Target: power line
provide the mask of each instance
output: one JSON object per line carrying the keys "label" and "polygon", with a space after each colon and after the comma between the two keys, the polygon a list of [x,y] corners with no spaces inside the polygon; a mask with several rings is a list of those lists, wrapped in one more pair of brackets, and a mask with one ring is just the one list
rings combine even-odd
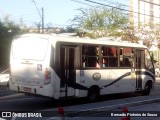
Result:
{"label": "power line", "polygon": [[[155,17],[156,18],[160,18],[160,17],[149,15],[141,13],[135,12],[128,10],[127,9],[126,11],[139,14],[147,16]],[[112,2],[108,0],[100,0],[103,1],[107,1],[111,3],[112,4],[117,4],[122,5],[126,7],[130,7],[130,6],[120,3],[116,2],[118,3],[114,2]],[[86,5],[95,7],[95,6],[85,3],[81,1],[76,0],[72,0],[70,1],[76,2],[81,4],[85,4]],[[117,9],[125,10],[126,9],[120,9],[122,8],[114,7]],[[148,11],[146,12],[150,12],[154,10],[150,10]],[[112,8],[115,6],[109,6],[107,7],[112,7]],[[123,14],[128,15],[130,14],[123,13]],[[140,10],[145,10],[146,11],[146,9],[142,9]],[[144,1],[146,0],[142,0],[140,1]],[[152,4],[151,1],[150,3]],[[102,4],[104,3],[99,3]],[[87,2],[88,2],[88,1],[87,0]],[[153,4],[154,4],[154,3],[153,2]],[[106,7],[106,4],[105,5]],[[103,4],[103,6],[104,6],[104,5]],[[159,4],[159,6],[160,6],[160,5]]]}
{"label": "power line", "polygon": [[32,1],[34,4],[38,12],[41,19],[42,19],[41,13],[40,13],[39,9],[38,9],[35,1],[33,0]]}
{"label": "power line", "polygon": [[128,10],[121,8],[109,5],[97,2],[90,0],[83,0],[85,1],[96,4],[103,6],[105,6],[117,9],[128,12],[133,13],[139,14],[152,17],[156,18],[160,18],[160,17],[157,17],[153,15],[143,14],[145,13],[136,12]]}
{"label": "power line", "polygon": [[[97,7],[83,2],[81,2],[77,0],[70,0],[76,2],[87,5],[95,7]],[[123,14],[128,15],[130,14],[123,13]],[[102,4],[101,2],[100,4]],[[87,2],[88,2],[88,1],[87,0]],[[112,7],[113,9],[113,6]],[[120,9],[120,8],[119,7],[119,9]]]}
{"label": "power line", "polygon": [[83,2],[78,0],[71,0],[71,1],[75,2],[86,5],[94,7],[94,6]]}
{"label": "power line", "polygon": [[110,0],[99,0],[102,1],[106,1],[110,4],[117,4],[122,5],[126,7],[129,7],[129,5],[123,4],[118,2],[114,2]]}
{"label": "power line", "polygon": [[[153,5],[160,6],[160,4],[159,4],[145,0],[139,0]],[[112,2],[108,0],[100,0],[103,1],[107,1],[113,4],[116,4],[116,2]],[[120,3],[120,4],[125,6],[130,7],[130,6]]]}
{"label": "power line", "polygon": [[160,4],[159,4],[152,2],[144,0],[139,0],[153,5],[160,6]]}
{"label": "power line", "polygon": [[109,7],[114,8],[125,11],[129,11],[128,10],[116,7],[109,5],[97,2],[90,0],[83,0],[85,1],[96,4],[103,6],[105,6]]}

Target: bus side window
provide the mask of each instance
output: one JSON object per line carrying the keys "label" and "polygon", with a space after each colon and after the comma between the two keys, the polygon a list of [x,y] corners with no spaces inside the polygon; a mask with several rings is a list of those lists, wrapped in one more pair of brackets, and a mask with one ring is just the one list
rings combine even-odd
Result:
{"label": "bus side window", "polygon": [[103,68],[107,67],[107,58],[102,58],[102,66]]}
{"label": "bus side window", "polygon": [[133,48],[121,48],[120,51],[120,66],[123,67],[133,67],[134,62],[133,53]]}
{"label": "bus side window", "polygon": [[109,60],[109,66],[112,67],[118,67],[118,58],[116,57],[110,57]]}
{"label": "bus side window", "polygon": [[86,67],[86,58],[84,57],[83,56],[82,61],[83,67]]}
{"label": "bus side window", "polygon": [[103,62],[105,62],[105,67],[117,67],[118,65],[118,48],[117,47],[103,46],[102,49],[102,57],[103,55],[102,61],[102,65],[103,67]]}
{"label": "bus side window", "polygon": [[87,67],[97,67],[97,58],[95,57],[88,57],[87,62]]}
{"label": "bus side window", "polygon": [[86,57],[88,53],[86,52],[88,52],[87,47],[88,46],[84,45],[82,47],[82,66],[84,69],[87,65],[86,61],[87,63],[87,57]]}
{"label": "bus side window", "polygon": [[152,60],[152,59],[148,50],[146,48],[145,51],[145,65],[146,69],[153,70],[154,66]]}
{"label": "bus side window", "polygon": [[131,67],[131,65],[128,58],[124,58],[123,61],[124,59],[123,63],[124,61],[124,66],[127,67]]}
{"label": "bus side window", "polygon": [[88,67],[97,67],[97,64],[99,64],[99,60],[100,54],[99,55],[100,50],[99,52],[99,47],[97,46],[82,45],[82,66],[83,68]]}

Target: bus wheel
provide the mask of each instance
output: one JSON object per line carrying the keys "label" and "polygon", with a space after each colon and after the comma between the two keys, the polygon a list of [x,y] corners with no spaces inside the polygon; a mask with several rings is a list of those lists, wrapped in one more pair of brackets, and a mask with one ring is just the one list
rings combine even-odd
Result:
{"label": "bus wheel", "polygon": [[89,89],[88,94],[88,100],[91,102],[97,101],[96,100],[99,94],[99,88],[97,87],[93,87]]}
{"label": "bus wheel", "polygon": [[148,82],[145,86],[144,90],[142,91],[142,95],[145,95],[143,96],[148,95],[149,95],[152,87],[152,83],[150,82]]}

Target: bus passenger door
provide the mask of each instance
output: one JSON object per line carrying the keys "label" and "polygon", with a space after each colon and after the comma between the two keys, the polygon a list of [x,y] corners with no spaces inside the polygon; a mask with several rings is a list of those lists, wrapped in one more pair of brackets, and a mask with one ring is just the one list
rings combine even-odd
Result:
{"label": "bus passenger door", "polygon": [[76,52],[75,51],[75,47],[67,46],[61,46],[60,58],[61,64],[61,72],[62,76],[61,83],[61,87],[64,87],[64,91],[62,92],[66,92],[64,94],[65,97],[71,96],[74,96],[75,95],[75,91],[72,86],[74,85],[76,77],[75,62],[75,56]]}
{"label": "bus passenger door", "polygon": [[142,88],[142,74],[141,76],[142,69],[144,65],[144,59],[143,61],[144,57],[144,51],[142,50],[137,50],[136,53],[136,88],[137,90],[141,90]]}

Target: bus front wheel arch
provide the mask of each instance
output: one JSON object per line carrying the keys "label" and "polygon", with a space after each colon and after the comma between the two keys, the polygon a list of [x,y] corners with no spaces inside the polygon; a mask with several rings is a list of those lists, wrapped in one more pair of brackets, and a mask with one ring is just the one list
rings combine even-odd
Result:
{"label": "bus front wheel arch", "polygon": [[90,102],[92,102],[96,101],[97,98],[100,94],[100,88],[97,86],[93,86],[89,88],[87,97]]}
{"label": "bus front wheel arch", "polygon": [[148,81],[145,86],[143,92],[142,90],[142,95],[145,95],[143,96],[149,95],[152,87],[152,81]]}

